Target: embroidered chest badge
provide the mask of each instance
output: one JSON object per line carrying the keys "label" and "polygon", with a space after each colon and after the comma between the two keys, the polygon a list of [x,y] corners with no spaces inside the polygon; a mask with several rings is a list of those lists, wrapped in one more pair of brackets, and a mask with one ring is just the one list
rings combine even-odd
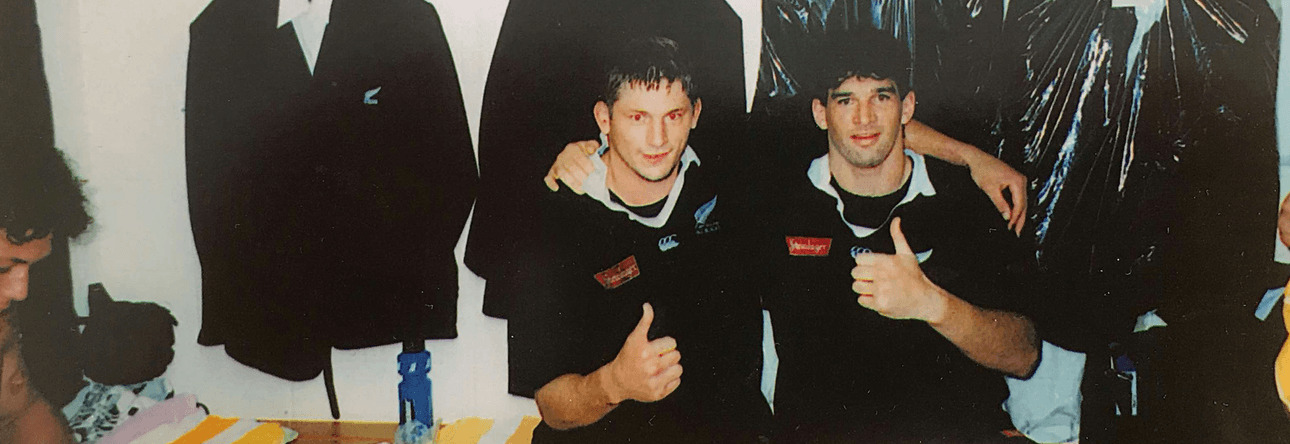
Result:
{"label": "embroidered chest badge", "polygon": [[679,241],[676,240],[677,234],[672,234],[659,239],[658,244],[659,250],[665,252],[675,247],[679,246]]}
{"label": "embroidered chest badge", "polygon": [[869,253],[873,253],[869,248],[857,246],[853,246],[850,251],[851,257],[854,258],[858,257],[860,254]]}
{"label": "embroidered chest badge", "polygon": [[595,279],[607,290],[619,287],[634,278],[640,275],[640,270],[634,255],[632,255],[615,265],[594,275]]}
{"label": "embroidered chest badge", "polygon": [[376,105],[379,103],[379,99],[374,96],[379,93],[382,87],[378,86],[378,87],[369,90],[364,93],[363,103],[367,105]]}
{"label": "embroidered chest badge", "polygon": [[719,222],[715,221],[708,221],[715,207],[718,198],[714,195],[713,199],[699,207],[694,214],[695,218],[695,230],[696,234],[702,234],[714,232],[720,229]]}
{"label": "embroidered chest badge", "polygon": [[[930,248],[923,252],[917,252],[915,253],[917,261],[919,264],[926,262],[931,256],[934,250]],[[859,246],[853,246],[850,251],[851,257],[855,258],[861,254],[870,253],[874,253],[871,249]]]}
{"label": "embroidered chest badge", "polygon": [[832,238],[826,238],[805,237],[793,236],[787,236],[786,241],[789,254],[793,256],[828,256],[830,249]]}

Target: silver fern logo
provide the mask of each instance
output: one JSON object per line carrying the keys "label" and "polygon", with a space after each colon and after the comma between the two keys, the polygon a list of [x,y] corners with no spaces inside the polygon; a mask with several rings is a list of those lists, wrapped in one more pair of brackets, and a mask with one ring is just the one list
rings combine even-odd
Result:
{"label": "silver fern logo", "polygon": [[363,103],[367,105],[376,105],[379,103],[379,99],[374,96],[379,93],[382,87],[377,86],[379,87],[369,90],[364,93]]}
{"label": "silver fern logo", "polygon": [[720,227],[719,222],[715,221],[708,222],[711,216],[717,202],[717,196],[714,196],[711,200],[699,207],[694,214],[696,223],[695,228],[696,234],[703,234],[717,231]]}

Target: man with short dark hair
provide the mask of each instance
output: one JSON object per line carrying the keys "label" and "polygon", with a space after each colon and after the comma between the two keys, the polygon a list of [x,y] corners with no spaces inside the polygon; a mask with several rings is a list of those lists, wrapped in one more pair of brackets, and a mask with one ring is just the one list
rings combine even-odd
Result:
{"label": "man with short dark hair", "polygon": [[509,311],[511,393],[534,396],[544,420],[534,433],[534,442],[625,442],[664,443],[757,442],[769,420],[769,409],[759,390],[761,319],[760,298],[737,277],[741,245],[732,238],[741,228],[716,192],[711,174],[687,141],[704,108],[677,43],[661,37],[634,41],[622,47],[621,60],[608,72],[605,96],[594,106],[594,117],[605,139],[581,197],[568,190],[546,196],[536,238],[525,248],[518,280],[526,288]]}
{"label": "man with short dark hair", "polygon": [[47,146],[22,144],[9,137],[0,148],[0,443],[73,443],[65,421],[31,383],[31,376],[22,357],[19,328],[22,323],[39,323],[41,319],[20,319],[14,304],[27,299],[29,275],[32,265],[49,256],[56,240],[74,238],[86,230],[90,222],[80,184],[58,150]]}
{"label": "man with short dark hair", "polygon": [[811,107],[816,124],[828,134],[828,153],[775,181],[762,197],[767,237],[760,243],[777,287],[766,303],[773,322],[779,362],[775,404],[777,442],[991,442],[1005,439],[998,432],[1012,427],[1000,405],[1008,394],[1003,375],[1027,378],[1040,360],[1035,325],[1023,315],[1026,297],[1016,272],[1027,263],[1024,249],[965,170],[905,149],[904,125],[914,116],[915,96],[908,82],[908,53],[890,37],[877,35],[834,41],[821,58],[817,96]]}

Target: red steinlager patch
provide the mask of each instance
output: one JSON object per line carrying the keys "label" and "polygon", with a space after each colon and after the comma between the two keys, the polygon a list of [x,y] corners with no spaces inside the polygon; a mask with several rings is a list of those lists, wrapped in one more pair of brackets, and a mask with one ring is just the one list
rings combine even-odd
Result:
{"label": "red steinlager patch", "polygon": [[613,289],[618,287],[640,275],[640,270],[633,254],[617,264],[594,275],[596,279],[605,289]]}
{"label": "red steinlager patch", "polygon": [[831,238],[821,238],[807,237],[787,236],[786,241],[788,248],[789,254],[793,256],[828,256],[831,244]]}

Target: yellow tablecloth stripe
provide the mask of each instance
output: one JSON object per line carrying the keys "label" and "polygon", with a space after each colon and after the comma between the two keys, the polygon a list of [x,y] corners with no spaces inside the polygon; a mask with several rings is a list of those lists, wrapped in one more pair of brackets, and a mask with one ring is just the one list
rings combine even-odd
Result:
{"label": "yellow tablecloth stripe", "polygon": [[237,422],[238,418],[225,418],[214,415],[209,415],[193,429],[171,442],[171,444],[201,444],[220,433]]}
{"label": "yellow tablecloth stripe", "polygon": [[485,419],[477,417],[467,417],[442,426],[438,432],[435,443],[440,444],[476,444],[491,428],[494,423],[493,419]]}
{"label": "yellow tablecloth stripe", "polygon": [[[442,425],[437,436],[436,444],[477,444],[496,422],[492,419],[487,419],[476,417],[470,417],[461,419],[451,423]],[[541,420],[534,416],[525,416],[511,436],[506,440],[504,444],[529,444],[532,440],[533,430]]]}
{"label": "yellow tablecloth stripe", "polygon": [[283,430],[279,425],[270,423],[264,423],[251,430],[231,444],[280,444],[284,441],[285,434]]}
{"label": "yellow tablecloth stripe", "polygon": [[538,417],[526,415],[521,422],[513,434],[507,440],[504,444],[530,444],[533,437],[533,432],[535,428],[542,420]]}

